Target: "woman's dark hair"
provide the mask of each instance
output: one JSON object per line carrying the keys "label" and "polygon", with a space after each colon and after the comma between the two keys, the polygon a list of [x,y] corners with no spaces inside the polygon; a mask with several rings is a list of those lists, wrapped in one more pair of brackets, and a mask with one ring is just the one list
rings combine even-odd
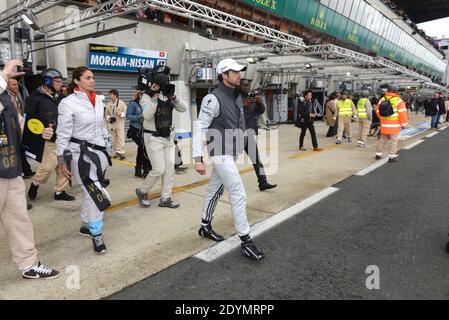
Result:
{"label": "woman's dark hair", "polygon": [[115,95],[118,99],[119,95],[119,94],[117,90],[116,89],[112,89],[107,93]]}
{"label": "woman's dark hair", "polygon": [[72,94],[77,86],[74,81],[75,79],[79,81],[84,73],[87,71],[91,71],[88,67],[84,66],[82,66],[74,69],[72,73],[72,80],[69,84],[67,90],[68,95]]}

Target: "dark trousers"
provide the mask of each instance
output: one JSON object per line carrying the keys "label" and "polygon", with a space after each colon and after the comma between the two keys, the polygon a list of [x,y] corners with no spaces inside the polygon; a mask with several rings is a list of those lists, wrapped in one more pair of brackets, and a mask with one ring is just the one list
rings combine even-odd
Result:
{"label": "dark trousers", "polygon": [[262,161],[261,163],[257,145],[257,143],[255,137],[256,136],[250,135],[246,137],[245,138],[245,151],[246,153],[250,158],[252,162],[258,181],[259,184],[264,183],[268,180],[267,179],[264,171]]}
{"label": "dark trousers", "polygon": [[178,145],[178,141],[176,140],[174,140],[175,148],[175,169],[183,165],[182,157],[180,149]]}
{"label": "dark trousers", "polygon": [[338,128],[337,124],[334,126],[329,126],[329,128],[327,132],[326,137],[333,137],[333,136],[337,135],[337,130]]}
{"label": "dark trousers", "polygon": [[22,167],[22,171],[25,175],[29,174],[32,170],[31,171],[31,167],[27,160],[27,157],[26,157],[24,148],[21,148],[20,152]]}
{"label": "dark trousers", "polygon": [[318,144],[316,136],[315,128],[313,123],[308,123],[310,124],[305,124],[301,126],[301,131],[299,141],[299,146],[302,147],[303,147],[304,142],[304,138],[306,134],[307,128],[310,132],[312,140],[312,144],[314,148],[318,148]]}
{"label": "dark trousers", "polygon": [[146,150],[141,130],[134,127],[130,126],[130,135],[132,140],[137,144],[138,148],[138,150],[136,158],[136,167],[138,168],[142,168],[144,172],[147,171],[151,170],[152,167]]}

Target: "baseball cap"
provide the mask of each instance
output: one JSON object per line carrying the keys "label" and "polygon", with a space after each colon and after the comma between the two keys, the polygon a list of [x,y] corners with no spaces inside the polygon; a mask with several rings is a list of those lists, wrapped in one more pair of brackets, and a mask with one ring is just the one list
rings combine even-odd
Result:
{"label": "baseball cap", "polygon": [[222,73],[230,70],[237,71],[244,71],[248,68],[247,67],[238,63],[233,59],[222,59],[218,64],[216,68],[216,71],[217,75],[223,74]]}

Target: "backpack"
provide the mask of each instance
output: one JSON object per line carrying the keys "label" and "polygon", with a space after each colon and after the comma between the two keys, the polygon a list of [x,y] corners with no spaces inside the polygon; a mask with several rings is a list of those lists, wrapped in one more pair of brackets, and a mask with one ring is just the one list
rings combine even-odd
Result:
{"label": "backpack", "polygon": [[386,117],[390,116],[394,114],[394,110],[390,100],[392,98],[388,99],[384,97],[385,99],[380,103],[379,110],[380,116],[385,117]]}

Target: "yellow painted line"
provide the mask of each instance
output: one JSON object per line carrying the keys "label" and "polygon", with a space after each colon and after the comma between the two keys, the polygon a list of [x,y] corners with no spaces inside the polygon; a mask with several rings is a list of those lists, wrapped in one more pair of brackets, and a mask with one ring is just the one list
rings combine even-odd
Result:
{"label": "yellow painted line", "polygon": [[116,159],[112,159],[112,162],[118,163],[134,167],[136,166],[136,163],[133,162],[120,160]]}
{"label": "yellow painted line", "polygon": [[[205,179],[200,181],[185,185],[184,186],[174,187],[172,191],[173,194],[190,190],[204,185],[208,184],[210,179]],[[108,212],[112,212],[118,210],[127,208],[138,204],[138,200],[139,199],[135,198],[130,200],[116,204],[111,206],[104,211]],[[149,194],[149,199],[152,200],[160,197],[161,196],[160,192],[156,192],[158,193],[153,193]],[[244,174],[255,170],[252,166],[239,171],[240,174]]]}
{"label": "yellow painted line", "polygon": [[[186,185],[173,188],[172,193],[174,194],[190,190],[208,184],[210,179],[206,179]],[[307,157],[315,155],[341,147],[341,145],[329,145],[324,147],[323,151],[319,152],[312,151],[300,152],[302,153],[288,158],[289,160],[293,160]],[[135,198],[130,200],[113,205],[105,210],[107,212],[111,212],[137,205],[139,200]],[[246,168],[239,171],[240,174],[245,174],[254,171],[254,169],[252,166]],[[135,167],[135,163],[113,159],[113,161],[119,163]],[[149,194],[149,199],[151,200],[161,197],[160,192]]]}

